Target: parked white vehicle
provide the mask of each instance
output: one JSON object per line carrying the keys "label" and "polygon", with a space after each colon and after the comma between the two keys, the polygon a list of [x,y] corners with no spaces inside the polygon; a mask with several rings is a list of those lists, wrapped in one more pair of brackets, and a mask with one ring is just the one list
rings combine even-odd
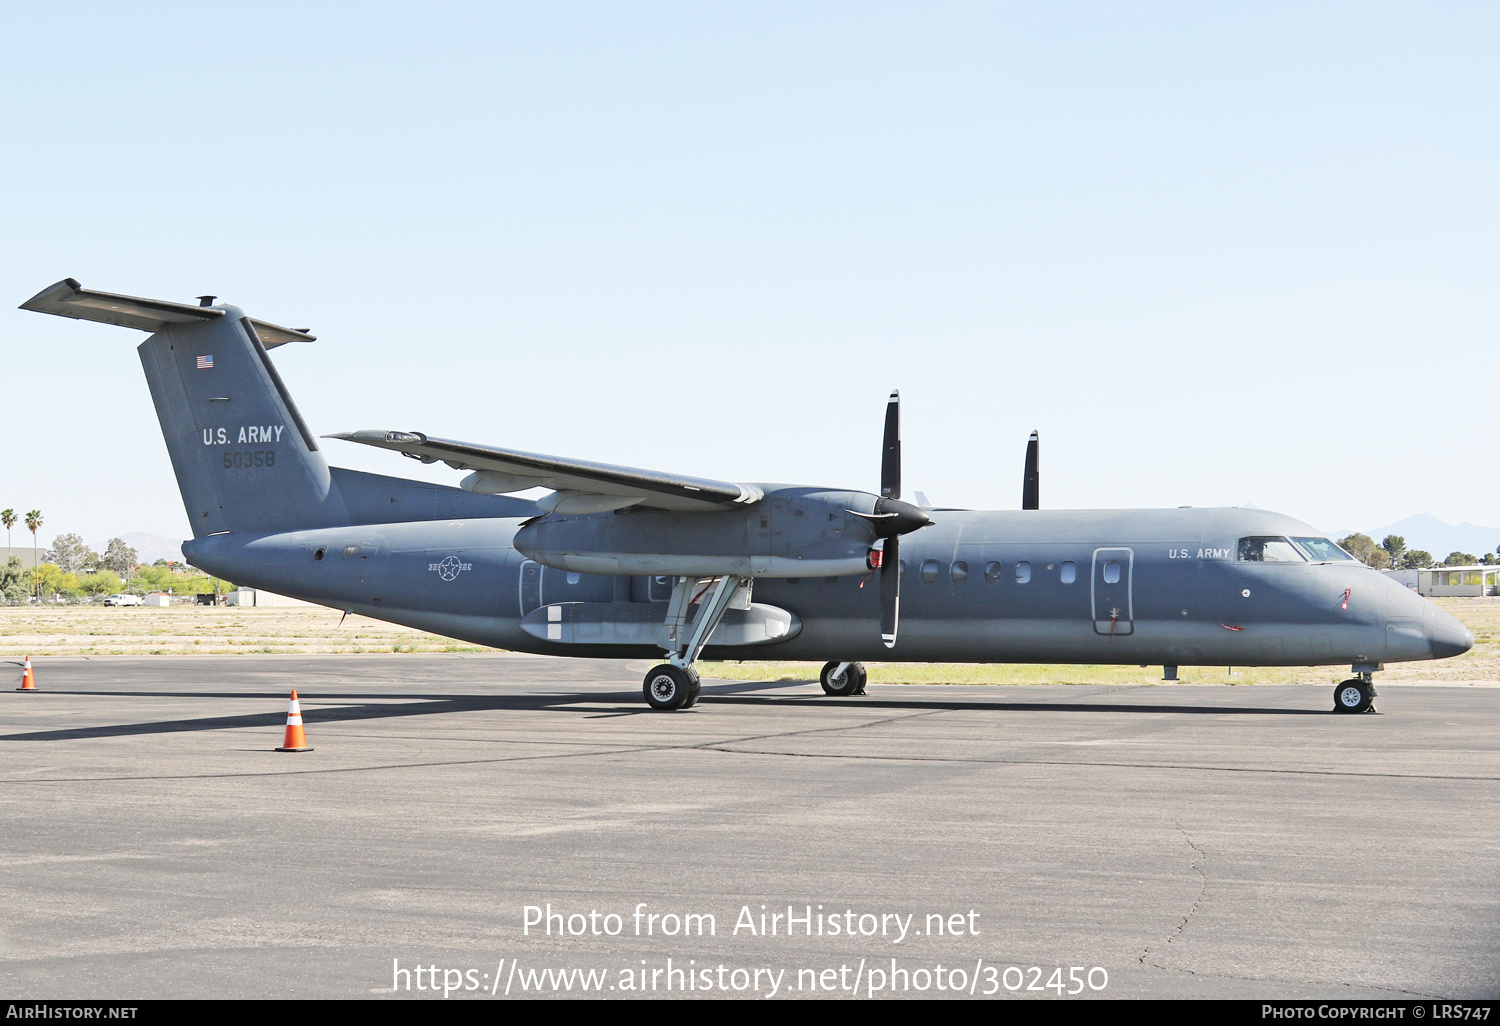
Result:
{"label": "parked white vehicle", "polygon": [[140,596],[125,594],[112,594],[104,598],[103,605],[108,606],[141,606],[143,602]]}

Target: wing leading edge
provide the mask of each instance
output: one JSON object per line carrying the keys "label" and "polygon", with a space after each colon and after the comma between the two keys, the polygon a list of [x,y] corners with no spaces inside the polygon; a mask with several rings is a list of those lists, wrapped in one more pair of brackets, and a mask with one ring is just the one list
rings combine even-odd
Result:
{"label": "wing leading edge", "polygon": [[484,494],[509,493],[539,487],[552,488],[555,493],[540,500],[539,505],[550,512],[579,514],[602,512],[636,505],[675,511],[711,511],[757,502],[765,496],[759,487],[540,454],[431,437],[417,432],[361,430],[325,436],[396,451],[425,463],[442,462],[455,469],[474,471],[459,484],[464,490]]}

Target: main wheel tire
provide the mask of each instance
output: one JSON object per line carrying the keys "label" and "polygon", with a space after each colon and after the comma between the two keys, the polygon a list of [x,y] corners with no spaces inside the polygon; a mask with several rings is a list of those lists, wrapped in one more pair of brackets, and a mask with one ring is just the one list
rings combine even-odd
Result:
{"label": "main wheel tire", "polygon": [[682,708],[687,704],[692,686],[692,676],[686,671],[671,664],[660,664],[649,671],[645,677],[643,688],[644,697],[651,707],[658,710],[674,710]]}
{"label": "main wheel tire", "polygon": [[856,690],[852,693],[855,695],[865,695],[868,681],[868,673],[866,668],[863,663],[855,663],[853,669],[858,671],[858,684]]}
{"label": "main wheel tire", "polygon": [[698,673],[695,668],[689,670],[691,677],[691,682],[687,699],[682,706],[683,709],[691,708],[696,705],[699,699],[701,691],[701,680]]}
{"label": "main wheel tire", "polygon": [[1335,712],[1352,714],[1368,712],[1371,707],[1375,696],[1373,686],[1361,680],[1351,679],[1339,684],[1335,691]]}
{"label": "main wheel tire", "polygon": [[841,676],[834,675],[842,663],[838,661],[830,661],[824,665],[820,674],[820,683],[825,693],[831,696],[848,696],[856,693],[861,685],[861,677],[858,671],[858,664],[849,664]]}

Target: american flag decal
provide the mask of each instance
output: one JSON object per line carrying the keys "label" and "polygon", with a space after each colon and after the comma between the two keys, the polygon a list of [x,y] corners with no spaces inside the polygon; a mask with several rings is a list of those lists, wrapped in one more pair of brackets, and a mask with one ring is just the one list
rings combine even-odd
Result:
{"label": "american flag decal", "polygon": [[197,357],[196,370],[213,369],[213,355],[202,355]]}

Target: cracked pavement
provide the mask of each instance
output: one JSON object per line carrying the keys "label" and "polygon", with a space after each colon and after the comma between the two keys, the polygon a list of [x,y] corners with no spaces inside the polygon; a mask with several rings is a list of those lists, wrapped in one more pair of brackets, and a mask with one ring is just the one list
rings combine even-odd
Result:
{"label": "cracked pavement", "polygon": [[[0,878],[0,984],[16,997],[373,996],[390,992],[391,960],[491,968],[501,956],[537,965],[613,967],[669,957],[793,970],[895,958],[903,965],[1102,966],[1110,975],[1103,997],[1500,997],[1500,689],[1382,684],[1379,716],[1333,716],[1327,687],[869,687],[869,696],[829,699],[813,684],[708,681],[691,712],[649,713],[639,695],[643,664],[493,655],[58,658],[36,668],[42,692],[0,701],[0,854],[12,871]],[[977,936],[763,937],[731,932],[742,906],[876,913],[977,913]],[[548,903],[568,912],[652,910],[713,913],[715,937],[522,937],[522,905]],[[311,754],[276,754],[291,688],[299,689]]]}

